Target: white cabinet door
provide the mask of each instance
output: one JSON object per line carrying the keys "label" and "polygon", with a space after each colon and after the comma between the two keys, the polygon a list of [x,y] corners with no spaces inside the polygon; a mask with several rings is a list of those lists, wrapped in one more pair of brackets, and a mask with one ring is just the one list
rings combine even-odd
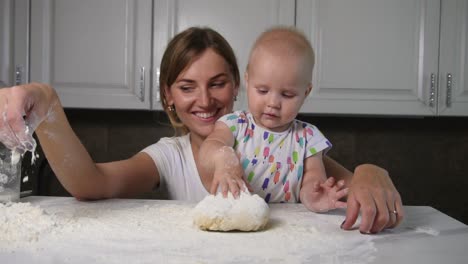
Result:
{"label": "white cabinet door", "polygon": [[9,86],[13,84],[12,79],[12,61],[13,59],[11,55],[12,47],[13,25],[12,21],[13,17],[13,4],[12,0],[0,0],[0,85]]}
{"label": "white cabinet door", "polygon": [[[21,83],[27,82],[27,43],[28,5],[28,0],[0,0],[0,81],[6,86],[10,86]],[[17,65],[20,72],[16,77],[15,70],[15,65]]]}
{"label": "white cabinet door", "polygon": [[58,92],[64,107],[93,108],[107,108],[150,109],[150,89],[151,43],[152,0],[127,1],[129,0],[35,0],[31,2],[30,73],[30,81],[38,81],[51,84]]}
{"label": "white cabinet door", "polygon": [[28,60],[29,11],[29,0],[0,0],[0,80],[4,85],[9,86],[28,82]]}
{"label": "white cabinet door", "polygon": [[[154,20],[159,22],[155,23],[155,29],[159,30],[155,34],[155,54],[154,56],[155,68],[159,67],[160,60],[165,46],[164,40],[165,36],[171,37],[177,33],[191,26],[207,26],[212,28],[224,36],[234,49],[238,61],[242,79],[242,87],[238,102],[235,106],[236,109],[245,109],[247,106],[245,95],[243,77],[251,45],[259,34],[270,27],[280,24],[294,26],[295,10],[295,0],[258,0],[254,1],[248,0],[201,0],[197,1],[189,0],[179,0],[177,1],[156,1],[155,16]],[[153,95],[155,103],[153,104],[156,109],[161,109],[157,90]],[[157,83],[153,86],[157,87]],[[157,78],[154,78],[155,83]]]}
{"label": "white cabinet door", "polygon": [[[404,115],[435,115],[437,106],[436,90],[431,96],[431,73],[437,76],[439,39],[440,0],[353,0],[297,0],[297,26],[308,35],[316,51],[316,66],[314,70],[313,89],[301,112],[320,113]],[[437,89],[436,82],[433,89]]]}
{"label": "white cabinet door", "polygon": [[12,46],[10,50],[13,57],[13,64],[10,65],[11,71],[11,85],[16,84],[15,85],[29,82],[29,44],[30,22],[30,1],[26,0],[15,0],[13,6],[11,6],[13,16],[12,20],[14,24],[13,31],[11,35],[12,39]]}
{"label": "white cabinet door", "polygon": [[439,111],[439,115],[448,115],[457,116],[461,115],[468,116],[468,1],[464,0],[450,0],[448,1],[442,1],[441,12],[440,62],[439,75],[439,99],[438,103]]}

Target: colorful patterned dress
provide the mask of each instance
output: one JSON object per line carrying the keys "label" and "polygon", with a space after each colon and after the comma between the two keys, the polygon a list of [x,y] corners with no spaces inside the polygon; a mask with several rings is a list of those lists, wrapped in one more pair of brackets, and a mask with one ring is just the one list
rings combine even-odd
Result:
{"label": "colorful patterned dress", "polygon": [[305,159],[321,151],[331,148],[331,144],[315,126],[295,119],[288,130],[281,132],[273,132],[256,125],[252,115],[248,112],[244,111],[237,111],[224,116],[218,120],[224,122],[231,130],[235,139],[234,149],[241,154],[241,163],[245,172],[244,176],[246,181],[251,185],[255,193],[263,197],[266,202],[276,203],[279,202],[288,202],[295,203],[299,201],[299,192],[302,178]]}

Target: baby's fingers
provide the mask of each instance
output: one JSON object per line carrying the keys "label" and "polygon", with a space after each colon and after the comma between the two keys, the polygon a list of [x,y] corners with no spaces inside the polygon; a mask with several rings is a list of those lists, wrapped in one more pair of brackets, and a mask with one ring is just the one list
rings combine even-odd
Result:
{"label": "baby's fingers", "polygon": [[334,206],[336,209],[339,208],[347,208],[347,203],[342,201],[336,201],[334,205]]}
{"label": "baby's fingers", "polygon": [[329,177],[325,182],[320,185],[325,188],[330,188],[334,186],[336,181],[334,177]]}
{"label": "baby's fingers", "polygon": [[313,192],[320,192],[322,187],[324,183],[322,183],[318,181],[314,183],[312,187],[313,187],[312,190],[313,188]]}
{"label": "baby's fingers", "polygon": [[338,191],[340,189],[342,189],[346,187],[345,185],[345,181],[343,180],[339,180],[336,184],[336,186],[338,187]]}
{"label": "baby's fingers", "polygon": [[346,188],[336,191],[335,197],[336,199],[337,200],[341,199],[347,196],[349,189],[350,188]]}

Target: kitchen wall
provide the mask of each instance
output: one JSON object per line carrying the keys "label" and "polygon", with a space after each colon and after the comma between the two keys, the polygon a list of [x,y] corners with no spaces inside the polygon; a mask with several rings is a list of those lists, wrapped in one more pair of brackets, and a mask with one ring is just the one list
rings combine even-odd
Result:
{"label": "kitchen wall", "polygon": [[[456,117],[416,118],[309,116],[300,116],[301,119],[317,125],[335,146],[328,154],[350,169],[361,163],[374,163],[388,170],[406,205],[426,205],[431,206],[463,222],[468,225],[468,199],[466,193],[468,189],[468,118]],[[160,137],[171,136],[173,132],[164,114],[159,112],[102,110],[67,110],[67,114],[72,125],[86,147],[96,161],[107,161],[127,158],[145,147],[157,141]],[[23,188],[33,188],[36,194],[45,195],[68,195],[57,180],[41,154],[39,160],[31,168],[27,157],[24,162],[25,175],[30,175],[30,181]],[[164,193],[153,192],[140,198],[164,198]],[[35,174],[40,174],[40,180],[36,179]]]}

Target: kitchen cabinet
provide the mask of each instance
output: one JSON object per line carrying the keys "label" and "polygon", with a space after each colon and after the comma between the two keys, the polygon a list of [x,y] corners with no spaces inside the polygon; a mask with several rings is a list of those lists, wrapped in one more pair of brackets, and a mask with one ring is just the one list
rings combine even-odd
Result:
{"label": "kitchen cabinet", "polygon": [[[0,81],[6,86],[11,86],[20,83],[27,82],[28,72],[28,56],[27,52],[28,48],[28,39],[29,9],[28,0],[0,0]],[[19,72],[16,74],[17,68]]]}
{"label": "kitchen cabinet", "polygon": [[29,82],[29,47],[30,1],[26,0],[18,0],[14,1],[10,0],[4,0],[2,1],[8,3],[9,8],[7,13],[11,26],[7,27],[9,32],[6,36],[7,41],[1,43],[8,43],[5,48],[9,54],[10,59],[7,64],[8,72],[7,84],[10,86]]}
{"label": "kitchen cabinet", "polygon": [[82,108],[109,108],[150,109],[150,96],[152,13],[152,0],[129,1],[121,0],[35,0],[30,2],[30,29],[29,80],[48,83],[56,89],[64,106]]}
{"label": "kitchen cabinet", "polygon": [[280,24],[293,26],[295,19],[295,0],[258,0],[254,1],[246,0],[226,1],[212,0],[201,0],[197,1],[187,0],[175,0],[173,1],[156,1],[156,7],[154,11],[154,37],[155,35],[153,61],[155,64],[155,77],[153,80],[154,93],[153,94],[153,107],[156,109],[161,109],[159,94],[159,86],[157,82],[157,69],[166,45],[170,38],[179,32],[191,26],[208,26],[219,32],[232,46],[237,56],[241,77],[241,87],[239,96],[235,106],[236,109],[247,109],[247,102],[243,78],[251,45],[259,34],[272,26]]}
{"label": "kitchen cabinet", "polygon": [[[294,0],[224,1],[208,0],[198,1],[180,0],[176,1],[162,0],[117,1],[111,0],[88,0],[84,1],[62,0],[39,0],[30,2],[31,17],[30,38],[29,71],[29,81],[37,81],[51,84],[58,92],[64,106],[80,108],[161,109],[158,80],[159,64],[168,41],[177,33],[191,26],[209,26],[220,32],[232,44],[239,62],[242,76],[245,69],[249,50],[256,36],[269,27],[278,24],[294,25],[295,5]],[[237,109],[247,107],[244,90],[242,91],[236,104]]]}
{"label": "kitchen cabinet", "polygon": [[445,1],[443,0],[441,8],[440,54],[439,61],[439,76],[438,111],[439,115],[455,116],[459,115],[468,116],[468,1],[464,0],[455,0]]}
{"label": "kitchen cabinet", "polygon": [[12,31],[11,28],[11,15],[10,17],[11,9],[11,1],[0,0],[0,61],[0,88],[3,82],[5,85],[10,83],[10,76],[11,56],[9,56],[11,48],[11,42],[9,37]]}
{"label": "kitchen cabinet", "polygon": [[[335,0],[297,0],[297,26],[307,34],[316,50],[316,66],[314,70],[313,90],[301,111],[311,113],[319,113],[428,116],[437,115],[468,115],[468,103],[466,78],[467,74],[467,25],[468,9],[466,0],[441,1],[435,0],[405,0],[397,1],[375,0],[357,0],[353,1]],[[447,88],[447,76],[450,72],[452,77],[451,87]]]}
{"label": "kitchen cabinet", "polygon": [[[242,77],[253,40],[264,30],[274,25],[295,25],[309,37],[316,51],[316,66],[314,70],[313,90],[301,111],[305,113],[421,116],[448,115],[468,116],[468,64],[468,28],[468,4],[466,0],[357,0],[353,1],[335,0],[259,0],[255,1],[177,0],[143,0],[137,1],[87,0],[83,1],[61,0],[15,1],[14,68],[9,71],[20,72],[20,82],[37,81],[49,83],[56,88],[65,107],[121,109],[161,109],[158,80],[159,64],[166,45],[174,35],[190,26],[209,26],[220,32],[231,43],[237,56]],[[248,108],[243,79],[235,109]]]}

